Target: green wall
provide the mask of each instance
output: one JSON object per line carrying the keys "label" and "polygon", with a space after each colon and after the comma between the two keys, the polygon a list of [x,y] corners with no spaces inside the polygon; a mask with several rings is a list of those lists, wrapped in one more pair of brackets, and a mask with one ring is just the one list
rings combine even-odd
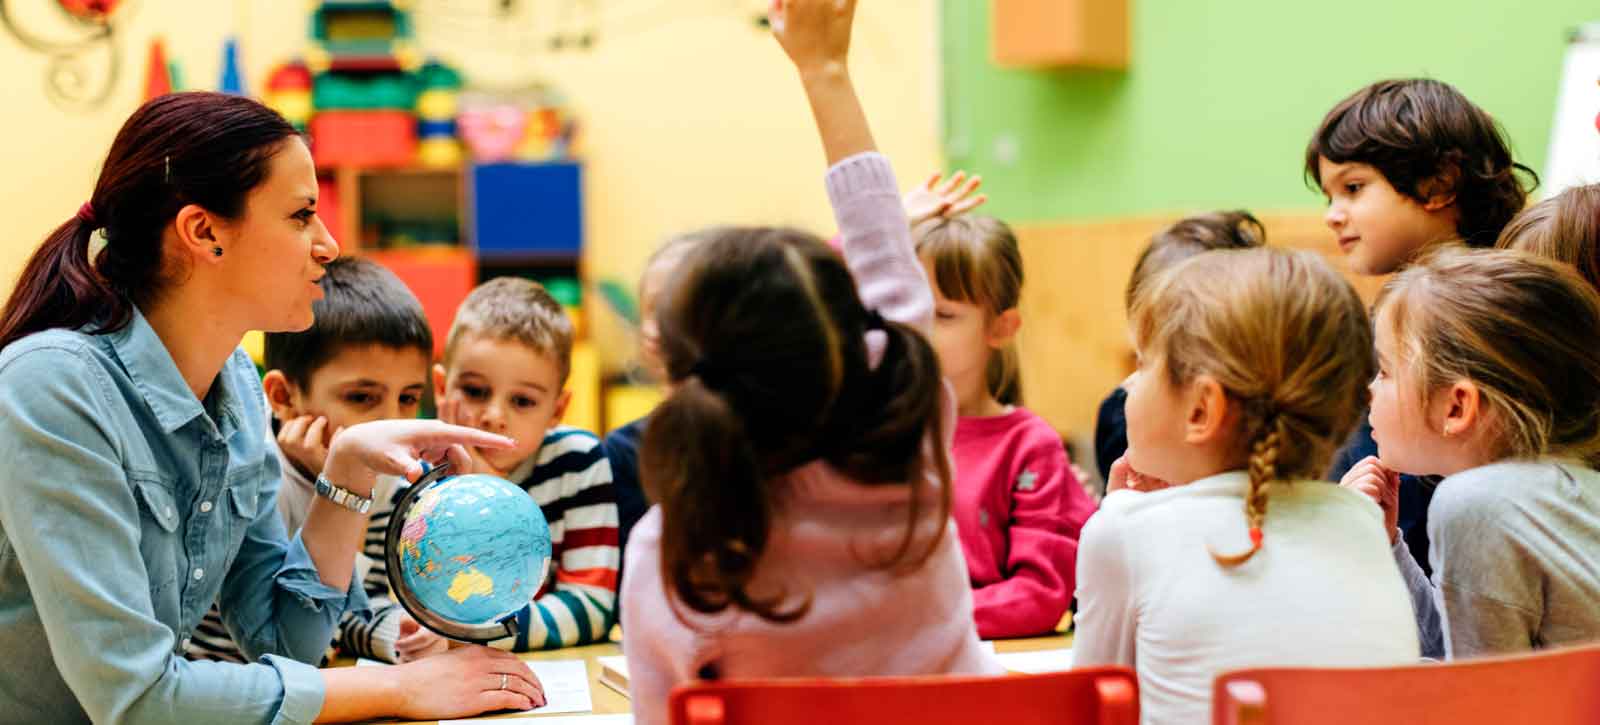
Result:
{"label": "green wall", "polygon": [[983,173],[993,213],[1014,222],[1083,218],[1241,206],[1256,210],[1310,209],[1323,203],[1301,180],[1302,153],[1310,134],[1330,106],[1367,82],[1386,77],[1424,75],[1450,82],[1498,118],[1509,132],[1516,157],[1542,174],[1567,31],[1576,25],[1600,19],[1600,4],[1590,0],[1526,0],[1522,2],[1423,0],[1129,0],[1133,14],[1133,61],[1126,72],[1001,70],[990,61],[989,0],[943,0],[944,135],[951,166]]}

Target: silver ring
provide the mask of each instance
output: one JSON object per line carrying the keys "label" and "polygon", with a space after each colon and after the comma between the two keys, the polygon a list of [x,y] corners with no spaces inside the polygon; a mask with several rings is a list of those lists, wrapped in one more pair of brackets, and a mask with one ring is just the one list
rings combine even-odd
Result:
{"label": "silver ring", "polygon": [[500,679],[499,690],[505,690],[507,683],[507,674],[501,672]]}

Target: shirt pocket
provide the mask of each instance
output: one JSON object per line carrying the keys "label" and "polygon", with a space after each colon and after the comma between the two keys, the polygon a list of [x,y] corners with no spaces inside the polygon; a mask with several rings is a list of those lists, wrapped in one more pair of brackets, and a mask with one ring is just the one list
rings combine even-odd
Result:
{"label": "shirt pocket", "polygon": [[261,467],[258,463],[230,473],[227,487],[223,494],[227,511],[225,526],[218,528],[227,538],[219,549],[228,553],[224,562],[224,570],[230,569],[250,528],[257,518],[260,509]]}
{"label": "shirt pocket", "polygon": [[178,533],[180,520],[172,485],[158,475],[134,473],[129,476],[140,512],[140,552],[146,568],[152,601],[158,615],[167,607],[176,611],[177,597],[175,588],[182,565],[181,539]]}

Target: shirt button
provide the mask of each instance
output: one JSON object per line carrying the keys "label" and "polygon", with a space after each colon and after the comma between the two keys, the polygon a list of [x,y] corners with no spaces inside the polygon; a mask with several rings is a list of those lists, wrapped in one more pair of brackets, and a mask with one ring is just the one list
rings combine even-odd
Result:
{"label": "shirt button", "polygon": [[193,578],[196,580],[201,580],[204,576],[204,572],[203,568],[196,568],[193,573]]}
{"label": "shirt button", "polygon": [[199,509],[202,513],[208,513],[213,509],[213,504],[209,501],[205,501],[200,504]]}

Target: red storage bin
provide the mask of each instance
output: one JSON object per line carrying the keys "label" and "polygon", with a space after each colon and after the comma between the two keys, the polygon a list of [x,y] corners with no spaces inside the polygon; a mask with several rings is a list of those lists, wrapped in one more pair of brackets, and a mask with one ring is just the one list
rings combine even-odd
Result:
{"label": "red storage bin", "polygon": [[349,166],[369,167],[409,165],[415,161],[417,145],[417,123],[415,115],[409,111],[383,110],[379,111],[323,111],[313,116],[310,125],[313,158],[319,167]]}
{"label": "red storage bin", "polygon": [[474,287],[477,279],[477,262],[469,250],[445,247],[387,250],[366,252],[365,256],[381,264],[396,274],[418,298],[428,319],[434,338],[434,357],[442,358],[448,332],[458,308]]}

